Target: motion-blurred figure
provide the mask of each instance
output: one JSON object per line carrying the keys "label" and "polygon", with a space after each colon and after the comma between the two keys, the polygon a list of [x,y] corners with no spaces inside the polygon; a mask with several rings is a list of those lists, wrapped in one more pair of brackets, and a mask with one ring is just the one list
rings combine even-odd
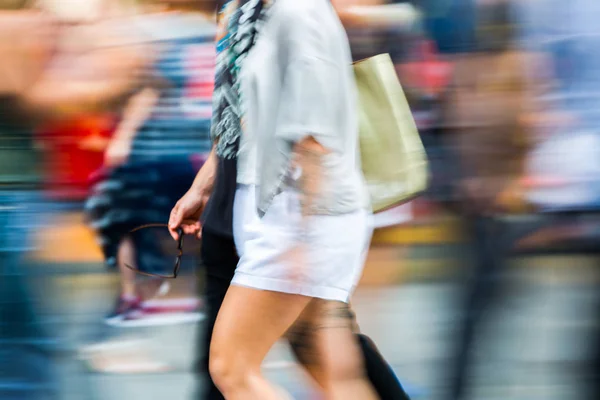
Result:
{"label": "motion-blurred figure", "polygon": [[100,179],[85,207],[92,219],[91,225],[98,232],[107,265],[119,268],[121,279],[121,292],[114,310],[106,319],[108,324],[124,326],[190,321],[199,319],[199,303],[195,295],[189,294],[168,300],[156,292],[159,287],[166,288],[167,282],[159,279],[149,279],[139,282],[134,271],[124,265],[128,264],[144,272],[161,274],[171,267],[173,257],[166,257],[156,232],[143,231],[129,236],[131,229],[144,224],[166,222],[171,208],[188,189],[211,146],[209,136],[215,53],[214,46],[215,26],[213,22],[216,6],[213,1],[192,1],[162,0],[147,3],[150,12],[135,18],[132,28],[137,30],[141,42],[153,56],[141,72],[142,78],[125,107],[120,122],[106,151],[104,176]]}
{"label": "motion-blurred figure", "polygon": [[[32,249],[29,233],[36,228],[41,218],[40,150],[32,135],[39,122],[76,112],[87,112],[98,108],[99,104],[107,105],[127,91],[131,78],[130,73],[120,73],[120,79],[111,79],[110,74],[120,69],[127,71],[136,67],[136,51],[118,49],[111,54],[119,59],[119,65],[108,65],[99,60],[106,60],[106,52],[88,52],[77,57],[60,57],[65,38],[59,21],[47,14],[22,8],[34,2],[8,2],[9,11],[2,10],[0,14],[0,55],[3,61],[0,82],[0,222],[2,241],[0,249],[0,398],[5,399],[49,399],[58,396],[57,382],[52,376],[56,373],[51,354],[53,341],[43,327],[36,312],[45,294],[32,290],[32,273],[24,259],[24,251]],[[79,74],[65,76],[62,64],[66,60],[77,65]]]}
{"label": "motion-blurred figure", "polygon": [[453,82],[445,103],[443,126],[446,143],[452,149],[445,161],[460,172],[454,190],[453,205],[463,218],[473,259],[472,269],[461,292],[461,311],[456,341],[451,351],[450,388],[447,398],[453,400],[465,398],[473,344],[479,328],[494,302],[503,290],[502,283],[506,257],[511,245],[507,235],[507,228],[500,217],[504,210],[502,202],[503,194],[519,174],[526,148],[523,141],[526,136],[521,122],[523,111],[529,108],[529,91],[524,66],[530,56],[516,48],[509,1],[474,2],[476,20],[474,33],[466,38],[476,37],[475,43],[468,43],[464,50],[472,51],[454,55]]}
{"label": "motion-blurred figure", "polygon": [[8,400],[27,399],[57,399],[57,382],[53,378],[52,343],[39,320],[38,308],[42,300],[40,294],[32,290],[32,277],[27,263],[24,259],[26,252],[32,249],[31,234],[35,227],[40,214],[39,181],[39,154],[33,138],[34,125],[28,112],[19,102],[19,98],[30,84],[38,78],[52,51],[54,31],[52,22],[39,12],[25,8],[25,1],[0,3],[0,80],[0,398]]}

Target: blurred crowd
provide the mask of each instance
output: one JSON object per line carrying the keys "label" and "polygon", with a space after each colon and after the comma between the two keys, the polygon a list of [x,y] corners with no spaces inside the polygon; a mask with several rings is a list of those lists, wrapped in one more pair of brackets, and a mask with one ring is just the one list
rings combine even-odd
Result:
{"label": "blurred crowd", "polygon": [[[174,280],[140,276],[134,270],[150,273],[168,273],[177,250],[164,227],[174,203],[186,192],[211,148],[210,127],[215,58],[215,12],[218,0],[0,0],[0,399],[55,399],[65,391],[53,371],[61,333],[47,331],[39,316],[46,294],[35,283],[38,269],[32,268],[27,256],[36,250],[32,235],[44,227],[49,216],[68,211],[81,214],[96,239],[104,263],[97,269],[120,275],[114,306],[102,322],[117,328],[193,323],[203,319],[201,266],[191,242],[183,262],[184,279]],[[427,384],[444,388],[444,399],[466,399],[472,350],[482,323],[493,316],[493,304],[508,294],[506,282],[507,261],[516,253],[595,254],[600,244],[600,98],[600,3],[596,0],[336,0],[340,16],[348,32],[355,61],[381,53],[391,53],[426,149],[431,173],[430,189],[403,211],[403,224],[419,224],[423,211],[427,218],[456,217],[465,237],[464,268],[458,277],[460,318],[455,319],[444,381]],[[595,320],[585,342],[588,356],[579,394],[596,399],[599,392],[600,334]],[[110,369],[112,361],[104,358],[93,368]],[[135,228],[149,224],[158,225],[131,234]]]}

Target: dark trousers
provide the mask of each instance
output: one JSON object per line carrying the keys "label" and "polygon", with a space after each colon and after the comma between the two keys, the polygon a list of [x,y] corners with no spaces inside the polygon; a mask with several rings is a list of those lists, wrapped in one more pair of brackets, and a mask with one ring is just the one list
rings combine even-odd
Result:
{"label": "dark trousers", "polygon": [[503,282],[504,264],[510,243],[508,239],[505,225],[492,217],[479,217],[466,217],[467,229],[470,236],[470,248],[473,258],[473,267],[462,291],[462,313],[458,329],[458,334],[452,354],[451,364],[449,370],[451,375],[450,382],[450,388],[448,400],[459,400],[465,398],[466,379],[471,363],[470,355],[479,327],[498,298],[503,288]]}
{"label": "dark trousers", "polygon": [[[202,260],[206,273],[205,295],[207,304],[207,314],[205,330],[201,335],[199,348],[200,352],[199,373],[207,379],[208,384],[201,396],[201,400],[219,400],[224,399],[210,378],[208,371],[208,357],[211,338],[217,315],[234,274],[238,262],[238,258],[233,239],[213,234],[205,230],[202,239]],[[392,369],[382,357],[373,343],[368,337],[360,334],[356,336],[363,353],[368,377],[378,393],[380,398],[384,400],[409,399],[395,375]]]}

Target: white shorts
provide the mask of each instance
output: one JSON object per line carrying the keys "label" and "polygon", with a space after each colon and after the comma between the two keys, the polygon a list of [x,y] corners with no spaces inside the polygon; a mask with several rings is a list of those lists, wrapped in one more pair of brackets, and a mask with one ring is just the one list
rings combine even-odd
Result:
{"label": "white shorts", "polygon": [[348,302],[361,276],[373,229],[371,215],[368,211],[363,210],[341,215],[324,215],[312,216],[302,221],[298,194],[290,189],[276,196],[263,218],[259,218],[256,209],[255,186],[239,185],[235,196],[233,218],[233,230],[235,242],[240,258],[232,284],[258,289],[302,295],[329,300]]}

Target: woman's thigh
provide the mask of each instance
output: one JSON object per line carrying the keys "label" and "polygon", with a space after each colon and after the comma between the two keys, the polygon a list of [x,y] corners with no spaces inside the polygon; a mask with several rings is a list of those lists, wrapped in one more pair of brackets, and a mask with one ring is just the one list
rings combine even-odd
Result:
{"label": "woman's thigh", "polygon": [[299,295],[270,291],[259,290],[241,286],[232,285],[229,289],[220,310],[213,333],[213,338],[211,344],[211,356],[223,360],[232,360],[237,363],[243,363],[250,367],[259,367],[268,352],[276,341],[282,337],[289,328],[297,319],[311,300],[311,298]]}

